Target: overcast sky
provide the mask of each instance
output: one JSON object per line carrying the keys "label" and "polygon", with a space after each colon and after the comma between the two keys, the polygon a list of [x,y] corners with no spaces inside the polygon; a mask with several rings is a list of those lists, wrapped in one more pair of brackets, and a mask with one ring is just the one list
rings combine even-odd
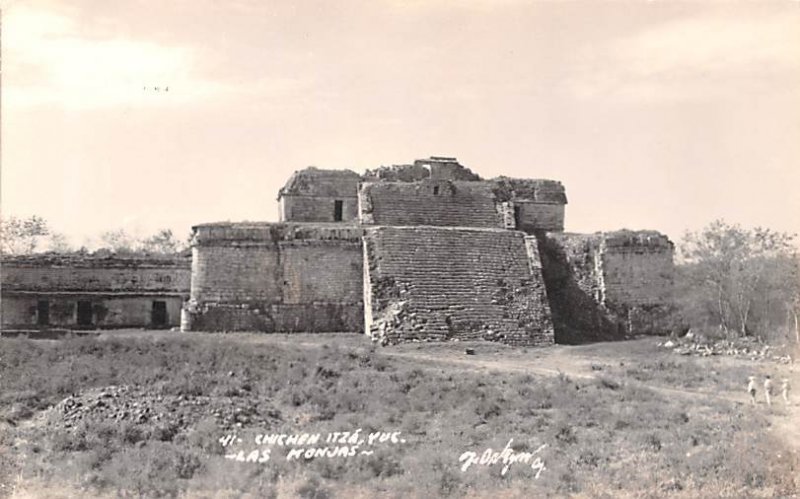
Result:
{"label": "overcast sky", "polygon": [[359,170],[435,155],[451,155],[484,177],[501,175],[562,180],[567,190],[566,230],[578,232],[624,228],[661,230],[677,241],[685,229],[696,229],[719,217],[748,226],[760,225],[800,233],[800,2],[530,2],[513,0],[407,1],[394,0],[332,1],[95,0],[45,1],[7,0],[2,5],[2,208],[5,215],[40,215],[78,244],[104,230],[122,228],[144,235],[166,226],[182,237],[192,224],[224,220],[277,220],[276,194],[292,171],[311,165]]}

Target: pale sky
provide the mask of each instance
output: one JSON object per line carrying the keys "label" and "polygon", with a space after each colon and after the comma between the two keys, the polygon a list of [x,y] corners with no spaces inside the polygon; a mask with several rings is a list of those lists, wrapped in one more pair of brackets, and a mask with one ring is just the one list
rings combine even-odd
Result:
{"label": "pale sky", "polygon": [[501,175],[562,180],[567,191],[566,229],[575,233],[625,228],[661,230],[677,242],[685,229],[696,229],[721,216],[727,221],[800,233],[800,2],[531,2],[514,0],[408,1],[83,0],[55,1],[5,0],[2,23],[2,211],[8,215],[40,215],[77,245],[105,230],[121,228],[144,235],[166,226],[182,238],[193,224],[225,220],[277,220],[276,194],[292,171],[308,166],[362,170],[434,155],[450,155],[484,177]]}

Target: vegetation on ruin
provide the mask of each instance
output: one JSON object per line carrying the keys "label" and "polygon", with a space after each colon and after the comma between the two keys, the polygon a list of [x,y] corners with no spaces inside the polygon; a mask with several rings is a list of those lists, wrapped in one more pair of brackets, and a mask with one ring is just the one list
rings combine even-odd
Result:
{"label": "vegetation on ruin", "polygon": [[[744,370],[758,376],[788,368],[765,364],[740,364],[731,359],[682,357],[657,347],[653,339],[621,343],[525,350],[484,343],[411,344],[377,349],[360,335],[188,335],[141,333],[47,342],[11,339],[0,340],[0,496],[89,497],[93,496],[282,497],[560,497],[571,495],[594,497],[774,497],[797,493],[798,455],[775,422],[786,421],[787,409],[743,404]],[[227,460],[220,438],[235,432],[249,442],[258,433],[353,431],[401,431],[406,444],[376,449],[372,456],[287,462],[280,447],[266,464]],[[462,473],[458,457],[467,450],[501,449],[511,437],[516,452],[548,444],[541,455],[546,467],[537,480],[531,467],[516,464],[502,477],[499,466],[476,466]],[[550,362],[566,368],[560,375],[547,375],[537,370]],[[477,351],[475,356],[464,356],[465,345]],[[118,419],[122,407],[132,416]],[[68,419],[67,414],[83,414],[80,419]]]}

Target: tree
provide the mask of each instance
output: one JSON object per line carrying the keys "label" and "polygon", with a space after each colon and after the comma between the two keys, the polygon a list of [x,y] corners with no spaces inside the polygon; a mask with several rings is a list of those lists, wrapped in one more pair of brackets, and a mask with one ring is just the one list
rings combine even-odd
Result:
{"label": "tree", "polygon": [[112,252],[120,255],[141,256],[146,254],[171,255],[178,253],[184,249],[184,245],[174,237],[173,232],[169,229],[161,229],[150,237],[142,238],[130,235],[123,228],[111,231],[107,231],[101,234],[99,238],[100,242],[98,251]]}
{"label": "tree", "polygon": [[703,319],[702,315],[706,313],[706,322],[715,322],[727,333],[734,331],[743,336],[754,333],[760,336],[766,333],[780,322],[787,326],[786,315],[796,314],[796,302],[800,286],[796,248],[793,244],[795,236],[758,227],[754,229],[744,229],[738,225],[731,225],[722,220],[717,220],[698,232],[686,232],[680,249],[685,261],[681,274],[685,287],[680,294],[691,319]]}
{"label": "tree", "polygon": [[169,229],[161,229],[154,235],[143,240],[141,244],[141,249],[147,253],[164,254],[175,254],[182,250],[182,244],[174,238],[173,232]]}
{"label": "tree", "polygon": [[69,253],[73,252],[73,249],[69,242],[67,238],[64,234],[57,232],[51,232],[49,236],[48,249],[50,251],[58,253]]}
{"label": "tree", "polygon": [[5,217],[0,220],[0,242],[2,242],[2,254],[29,254],[34,253],[41,237],[47,236],[50,232],[47,222],[39,216],[34,215],[27,218],[18,218],[14,216]]}
{"label": "tree", "polygon": [[135,237],[131,236],[123,229],[118,229],[116,230],[106,231],[100,234],[100,249],[105,249],[115,253],[133,253],[137,252],[139,244]]}

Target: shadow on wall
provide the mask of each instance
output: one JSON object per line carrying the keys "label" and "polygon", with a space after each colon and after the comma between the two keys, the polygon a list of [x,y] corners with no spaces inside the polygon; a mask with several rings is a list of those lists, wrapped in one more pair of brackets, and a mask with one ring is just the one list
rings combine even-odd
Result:
{"label": "shadow on wall", "polygon": [[626,328],[624,324],[610,317],[608,312],[603,309],[592,296],[579,287],[577,278],[562,248],[542,233],[536,233],[542,264],[542,272],[552,316],[556,344],[577,344],[626,339]]}

